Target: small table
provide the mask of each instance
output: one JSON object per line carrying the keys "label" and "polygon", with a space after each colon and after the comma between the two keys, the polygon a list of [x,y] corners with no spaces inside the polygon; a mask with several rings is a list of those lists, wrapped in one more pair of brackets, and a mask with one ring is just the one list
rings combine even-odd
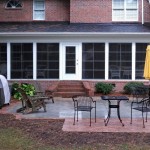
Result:
{"label": "small table", "polygon": [[[125,96],[101,96],[102,100],[107,100],[108,102],[109,107],[108,111],[108,115],[106,119],[104,120],[105,124],[106,127],[107,125],[108,124],[111,113],[111,108],[117,108],[117,112],[118,118],[120,121],[123,127],[124,125],[122,122],[120,115],[120,101],[125,100],[125,101],[129,100],[129,98]],[[117,104],[113,105],[112,103],[111,105],[111,101],[117,101]]]}

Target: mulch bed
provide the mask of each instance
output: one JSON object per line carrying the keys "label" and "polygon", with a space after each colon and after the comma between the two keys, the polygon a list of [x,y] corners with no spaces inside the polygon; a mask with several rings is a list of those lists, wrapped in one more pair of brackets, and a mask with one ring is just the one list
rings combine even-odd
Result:
{"label": "mulch bed", "polygon": [[9,128],[9,127],[18,129],[22,130],[23,133],[28,135],[37,142],[45,145],[58,146],[65,147],[63,146],[72,147],[76,145],[81,146],[83,146],[88,144],[91,146],[97,144],[97,143],[102,144],[108,144],[112,145],[117,144],[134,144],[142,146],[143,145],[149,145],[150,141],[150,133],[87,133],[89,132],[84,133],[80,132],[81,133],[75,132],[66,132],[62,131],[62,127],[64,122],[64,120],[60,120],[54,119],[55,120],[49,119],[34,119],[36,120],[29,119],[25,119],[19,120],[15,119],[15,116],[8,114],[0,114],[0,128]]}

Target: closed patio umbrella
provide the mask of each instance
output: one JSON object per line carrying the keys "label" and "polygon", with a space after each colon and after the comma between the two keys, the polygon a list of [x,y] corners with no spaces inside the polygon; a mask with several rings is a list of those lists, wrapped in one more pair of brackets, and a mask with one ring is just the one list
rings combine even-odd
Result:
{"label": "closed patio umbrella", "polygon": [[[146,50],[146,57],[145,57],[144,75],[143,75],[145,79],[148,79],[149,80],[149,86],[150,86],[150,45],[148,45]],[[150,89],[149,89],[149,97],[150,97]],[[150,87],[149,88],[150,88]]]}

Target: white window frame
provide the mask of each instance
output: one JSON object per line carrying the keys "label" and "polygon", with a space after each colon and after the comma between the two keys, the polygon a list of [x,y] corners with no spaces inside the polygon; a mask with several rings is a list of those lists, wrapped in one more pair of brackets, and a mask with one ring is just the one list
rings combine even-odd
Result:
{"label": "white window frame", "polygon": [[[45,0],[33,0],[33,20],[45,20]],[[38,2],[43,2],[44,6],[43,9],[37,9],[35,6],[35,4]],[[43,17],[44,18],[37,18],[36,16],[36,12],[40,12],[44,14]]]}
{"label": "white window frame", "polygon": [[[124,4],[123,8],[115,8],[114,3],[115,0],[112,0],[112,21],[131,21],[129,22],[134,21],[138,21],[138,9],[139,11],[138,6],[138,0],[137,0],[137,4],[136,8],[132,8],[131,6],[131,8],[127,8],[127,0],[121,0],[125,2],[124,3],[123,6]],[[132,11],[136,11],[136,14],[134,20],[133,18],[129,18],[127,17],[127,13],[129,10]],[[120,11],[118,10],[123,11],[123,17],[122,17],[119,19],[116,18],[114,14],[116,12],[114,11],[118,11],[116,10]]]}

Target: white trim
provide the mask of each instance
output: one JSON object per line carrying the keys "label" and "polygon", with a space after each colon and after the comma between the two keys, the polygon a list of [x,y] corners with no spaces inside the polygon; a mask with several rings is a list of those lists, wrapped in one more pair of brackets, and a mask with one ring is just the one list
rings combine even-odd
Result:
{"label": "white trim", "polygon": [[81,81],[82,79],[82,47],[82,43],[79,43],[78,49],[79,47],[78,53],[79,51],[79,57],[78,55],[79,63],[80,61],[81,63],[80,62],[79,64],[79,68],[78,66],[79,71],[79,75],[78,76]]}
{"label": "white trim", "polygon": [[36,69],[37,71],[37,43],[34,42],[33,45],[33,80],[36,80],[37,74]]}
{"label": "white trim", "polygon": [[132,74],[131,72],[132,76],[131,79],[134,80],[135,80],[135,68],[136,64],[135,66],[136,60],[136,43],[134,41],[132,44]]}
{"label": "white trim", "polygon": [[85,36],[89,35],[93,36],[98,35],[123,35],[121,36],[128,35],[150,35],[150,32],[110,32],[112,33],[108,32],[0,32],[0,35],[3,36],[7,37],[12,36],[37,36],[41,37],[42,36],[53,36],[57,35],[61,36],[76,35]]}
{"label": "white trim", "polygon": [[105,80],[108,80],[109,76],[109,64],[108,66],[109,62],[109,43],[107,41],[105,44]]}
{"label": "white trim", "polygon": [[63,59],[62,61],[63,51],[63,43],[59,43],[59,80],[62,80],[63,79],[62,74],[63,70],[62,65]]}
{"label": "white trim", "polygon": [[11,71],[11,55],[10,48],[11,50],[10,43],[11,42],[7,42],[7,79],[10,80],[11,78],[11,73],[10,75]]}

